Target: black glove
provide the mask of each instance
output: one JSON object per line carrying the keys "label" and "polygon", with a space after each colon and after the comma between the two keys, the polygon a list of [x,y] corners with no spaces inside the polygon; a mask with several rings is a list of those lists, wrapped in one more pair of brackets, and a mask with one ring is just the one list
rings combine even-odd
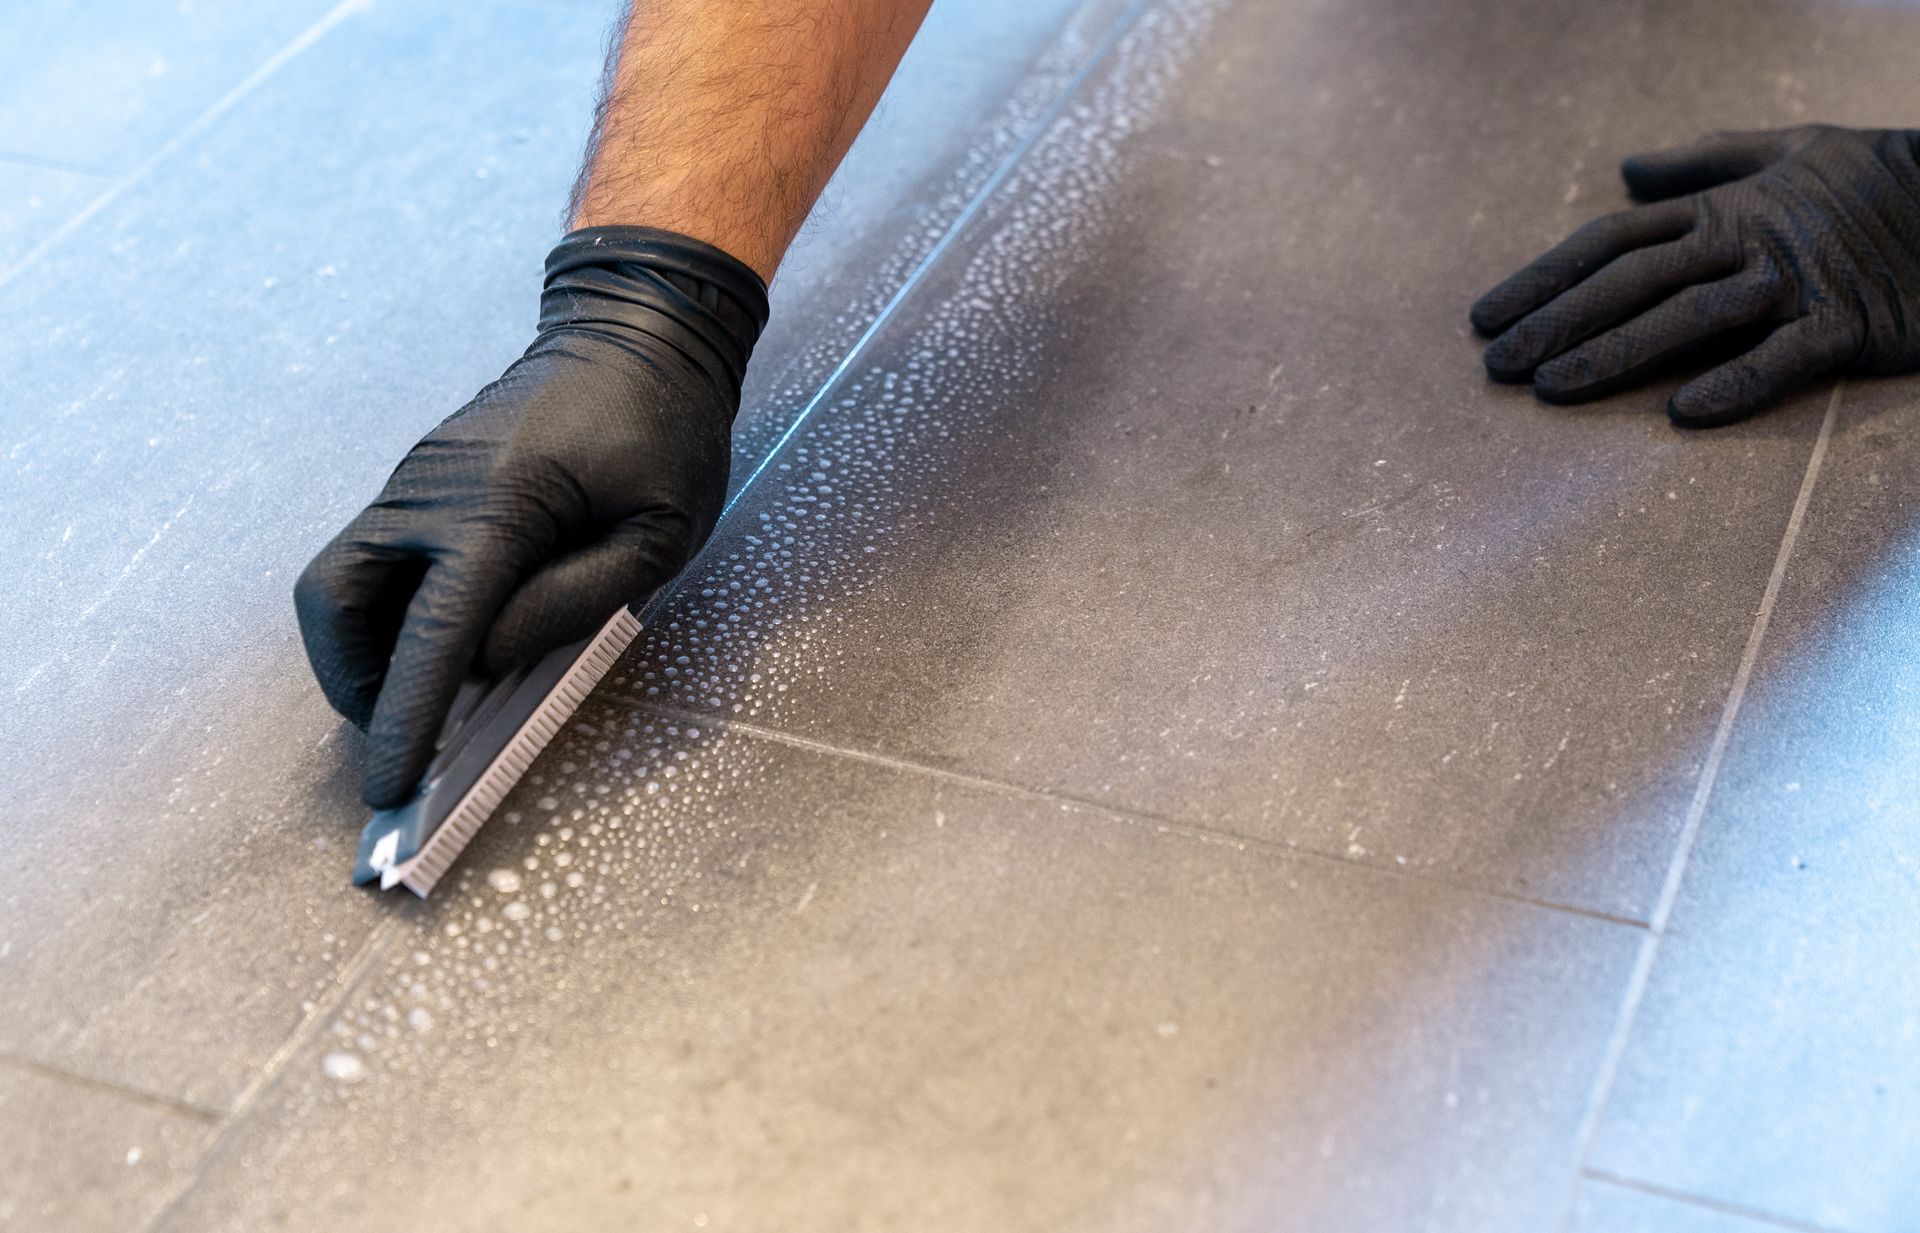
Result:
{"label": "black glove", "polygon": [[751,269],[713,247],[665,231],[603,226],[571,233],[549,255],[537,338],[505,374],[421,440],[397,466],[379,496],[310,563],[294,588],[297,613],[310,662],[332,707],[370,734],[363,796],[376,809],[404,803],[431,758],[440,727],[464,675],[476,664],[497,671],[593,633],[620,605],[642,599],[677,573],[706,541],[725,502],[731,430],[747,360],[769,312],[764,283]]}
{"label": "black glove", "polygon": [[1626,160],[1622,173],[1634,198],[1651,204],[1594,220],[1485,296],[1472,308],[1471,323],[1484,336],[1499,336],[1485,350],[1485,366],[1497,381],[1532,381],[1537,395],[1548,402],[1578,402],[1621,390],[1702,342],[1747,330],[1764,341],[1679,389],[1668,406],[1675,423],[1701,427],[1731,422],[1757,413],[1797,385],[1826,373],[1900,374],[1920,369],[1920,131],[1853,130],[1817,125],[1777,131],[1713,135],[1681,148]]}

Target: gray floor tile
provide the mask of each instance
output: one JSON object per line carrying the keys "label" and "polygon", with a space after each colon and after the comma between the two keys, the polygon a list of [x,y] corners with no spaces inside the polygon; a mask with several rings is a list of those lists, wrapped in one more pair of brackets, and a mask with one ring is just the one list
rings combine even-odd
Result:
{"label": "gray floor tile", "polygon": [[1912,615],[1920,574],[1911,501],[1920,479],[1920,395],[1908,385],[1851,385],[1759,661],[1644,1001],[1593,1159],[1604,1170],[1856,1233],[1905,1233],[1920,1228],[1920,1057],[1914,1046],[1920,1013],[1920,845],[1920,631]]}
{"label": "gray floor tile", "polygon": [[385,4],[350,18],[154,175],[0,291],[10,327],[5,340],[8,517],[0,533],[7,589],[29,605],[0,629],[0,731],[14,767],[0,824],[14,859],[1,887],[0,1001],[19,1009],[0,1024],[0,1048],[216,1107],[235,1099],[383,917],[343,883],[359,822],[353,746],[310,685],[287,592],[305,557],[365,498],[412,437],[493,372],[524,341],[538,261],[598,73],[599,20],[555,11]]}
{"label": "gray floor tile", "polygon": [[[294,631],[288,586],[311,552],[365,500],[411,441],[501,368],[526,342],[541,258],[554,236],[598,76],[604,15],[555,7],[387,2],[353,15],[121,199],[0,291],[10,327],[0,351],[10,394],[0,428],[10,481],[0,547],[7,593],[28,598],[26,616],[0,626],[0,738],[17,768],[0,825],[15,859],[0,886],[0,1001],[24,1008],[0,1024],[0,1048],[215,1106],[232,1101],[383,920],[380,909],[342,886],[357,826],[357,747],[311,686]],[[927,75],[908,78],[924,176],[940,176],[968,119],[1021,82],[997,63],[943,115],[930,106],[951,57],[929,56]],[[818,279],[813,294],[852,302],[895,248],[853,249],[839,238],[843,281]],[[854,177],[841,185],[842,216],[854,227],[894,209],[910,178],[882,178],[876,190]]]}
{"label": "gray floor tile", "polygon": [[1571,1137],[1639,935],[1632,929],[1328,863],[1168,834],[1088,810],[992,792],[729,731],[689,729],[602,704],[589,706],[468,854],[455,883],[409,918],[403,937],[216,1155],[166,1229],[498,1228],[1095,1229],[1538,1230],[1561,1198]]}
{"label": "gray floor tile", "polygon": [[340,0],[195,0],[191,3],[153,3],[137,0],[9,0],[0,41],[0,150],[122,171],[140,163],[320,19]]}
{"label": "gray floor tile", "polygon": [[1589,1179],[1581,1189],[1568,1233],[1773,1233],[1785,1226],[1602,1181]]}
{"label": "gray floor tile", "polygon": [[212,1129],[207,1119],[89,1084],[78,1083],[0,1060],[0,1191],[0,1227],[12,1233],[89,1233],[131,1229],[189,1176]]}
{"label": "gray floor tile", "polygon": [[29,164],[0,157],[0,270],[8,266],[77,213],[109,186],[109,178]]}
{"label": "gray floor tile", "polygon": [[[1231,7],[1182,68],[1177,30],[1154,27],[1074,107],[727,529],[730,537],[633,657],[618,686],[676,705],[742,715],[813,737],[1627,917],[1647,911],[1746,638],[1819,421],[1817,392],[1754,425],[1687,436],[1666,426],[1657,390],[1577,413],[1546,408],[1483,379],[1464,307],[1507,261],[1505,236],[1540,230],[1560,195],[1448,182],[1443,165],[1356,189],[1335,159],[1376,127],[1366,108],[1317,117],[1333,134],[1316,160],[1209,154],[1186,110],[1190,90],[1221,90],[1261,113],[1270,83],[1221,51],[1263,37],[1270,6]],[[1331,19],[1279,96],[1338,89],[1381,70]],[[1407,115],[1394,158],[1456,137],[1440,108]],[[1469,225],[1462,194],[1490,213],[1483,230]],[[1463,73],[1449,84],[1464,95],[1487,84]],[[1204,19],[1209,5],[1166,9]]]}
{"label": "gray floor tile", "polygon": [[1911,4],[1831,5],[1789,0],[1730,6],[1715,0],[1458,0],[1438,5],[1409,0],[1243,0],[1222,12],[1221,29],[1161,129],[1161,141],[1194,157],[1193,192],[1199,205],[1245,159],[1273,161],[1271,208],[1258,221],[1213,215],[1232,235],[1247,268],[1269,272],[1288,297],[1330,312],[1399,303],[1404,321],[1445,306],[1446,325],[1479,293],[1588,219],[1629,205],[1617,170],[1623,156],[1680,143],[1714,128],[1759,128],[1815,121],[1883,125],[1920,113],[1920,88],[1901,49],[1920,35],[1920,10]]}

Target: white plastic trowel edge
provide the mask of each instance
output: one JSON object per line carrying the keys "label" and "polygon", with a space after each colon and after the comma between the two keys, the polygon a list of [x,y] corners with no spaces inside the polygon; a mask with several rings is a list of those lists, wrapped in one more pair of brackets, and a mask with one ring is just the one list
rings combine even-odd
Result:
{"label": "white plastic trowel edge", "polygon": [[592,638],[556,650],[531,665],[502,677],[471,676],[462,686],[442,728],[436,754],[412,799],[402,806],[376,812],[362,831],[353,881],[358,885],[378,880],[382,891],[401,884],[424,899],[478,832],[480,827],[640,632],[639,604],[621,608]]}

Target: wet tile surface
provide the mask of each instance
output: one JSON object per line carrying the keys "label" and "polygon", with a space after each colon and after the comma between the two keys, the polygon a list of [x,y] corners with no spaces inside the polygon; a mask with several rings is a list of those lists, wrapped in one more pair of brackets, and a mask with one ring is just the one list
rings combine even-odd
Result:
{"label": "wet tile surface", "polygon": [[1127,12],[1121,0],[989,6],[986,14],[946,0],[935,6],[879,105],[789,252],[771,289],[772,315],[749,372],[736,428],[732,490],[736,493],[870,328],[927,263],[975,200],[1018,152]]}
{"label": "wet tile surface", "polygon": [[[1132,5],[943,1],[780,279],[737,436],[737,487],[896,293],[925,275],[742,505],[645,644],[483,836],[452,889],[425,906],[346,892],[359,752],[308,683],[286,595],[291,577],[412,441],[520,350],[597,78],[605,3],[384,1],[352,14],[1,293],[2,582],[29,614],[0,623],[0,741],[17,769],[0,820],[0,1053],[0,1224],[127,1228],[184,1181],[211,1115],[229,1115],[166,1228],[346,1228],[381,1220],[486,1227],[1473,1229],[1551,1228],[1639,931],[1512,897],[1639,919],[1660,883],[1821,418],[1821,391],[1752,426],[1686,438],[1663,427],[1658,389],[1579,413],[1484,384],[1462,312],[1484,285],[1618,196],[1616,157],[1705,127],[1920,114],[1910,60],[1920,9],[1896,6],[1158,0],[1066,108],[1057,102]],[[1575,1229],[1910,1228],[1915,948],[1907,495],[1916,485],[1910,386],[1853,392],[1594,1155]],[[78,49],[0,47],[0,153],[61,78],[120,85],[59,114],[60,157],[138,160],[328,9],[153,6]],[[44,224],[0,200],[0,254]],[[950,248],[942,243],[1017,154],[1023,161]],[[68,7],[24,8],[29,31],[71,29]]]}
{"label": "wet tile surface", "polygon": [[1920,399],[1910,385],[1850,385],[1783,590],[1686,877],[1596,1150],[1593,1163],[1612,1172],[1818,1224],[1870,1233],[1911,1230],[1920,1216],[1920,983],[1920,659],[1920,627],[1914,620],[1920,568],[1912,495],[1920,483]]}
{"label": "wet tile surface", "polygon": [[189,1175],[211,1127],[205,1119],[134,1098],[0,1061],[0,1227],[15,1233],[99,1233],[136,1227],[161,1198],[179,1187]]}
{"label": "wet tile surface", "polygon": [[[1484,382],[1463,309],[1483,286],[1581,216],[1549,173],[1536,193],[1516,191],[1517,155],[1454,158],[1460,118],[1535,70],[1523,43],[1560,37],[1544,16],[1503,29],[1500,54],[1430,48],[1455,22],[1429,6],[1243,6],[1229,9],[1212,32],[1142,41],[1125,90],[1075,106],[836,398],[728,527],[730,551],[687,585],[669,627],[633,655],[623,687],[676,706],[744,716],[809,736],[1499,890],[1637,919],[1649,909],[1746,637],[1819,422],[1819,392],[1758,423],[1705,436],[1674,433],[1655,390],[1573,413]],[[1530,112],[1536,146],[1588,157],[1593,117],[1640,88],[1598,53],[1568,67],[1581,107]],[[1567,20],[1625,57],[1659,38],[1664,56],[1699,54],[1677,34],[1568,6]],[[1861,94],[1916,90],[1891,50],[1867,48]],[[1435,67],[1384,123],[1378,93],[1430,53]],[[1749,99],[1765,114],[1774,85],[1759,83]]]}
{"label": "wet tile surface", "polygon": [[5,269],[98,196],[112,182],[107,178],[21,163],[0,157],[0,269]]}
{"label": "wet tile surface", "polygon": [[1563,1191],[1562,1168],[1637,931],[1325,862],[1251,851],[723,730],[690,730],[602,704],[585,711],[471,851],[456,885],[411,915],[392,952],[216,1154],[202,1182],[162,1227],[193,1230],[414,1225],[454,1211],[463,1227],[603,1228],[635,1221],[666,1228],[1531,1230],[1543,1227]]}
{"label": "wet tile surface", "polygon": [[1771,1222],[1752,1219],[1708,1207],[1592,1179],[1582,1185],[1568,1233],[1768,1233],[1781,1227]]}
{"label": "wet tile surface", "polygon": [[150,155],[328,13],[340,0],[194,0],[190,3],[145,3],[138,0],[9,0],[0,50],[0,152],[31,155],[124,172]]}
{"label": "wet tile surface", "polygon": [[[603,15],[548,6],[462,7],[388,2],[349,18],[170,162],[0,292],[10,329],[0,348],[10,387],[4,429],[9,508],[0,543],[8,593],[29,597],[26,616],[0,628],[0,738],[23,767],[0,823],[15,860],[0,890],[0,1001],[23,1009],[0,1023],[0,1049],[219,1107],[232,1099],[359,951],[382,910],[343,885],[359,824],[357,739],[334,720],[308,679],[287,591],[309,554],[367,498],[409,443],[493,375],[525,344],[543,252],[555,234],[598,74]],[[893,249],[859,250],[843,236],[834,241],[846,283],[817,278],[812,293],[851,300]],[[909,179],[866,188],[855,178],[839,196],[846,227],[891,211]],[[944,59],[933,53],[898,109],[930,133]],[[996,106],[991,88],[958,100],[943,122],[959,128],[968,108]],[[957,143],[943,139],[918,164],[934,176]],[[300,144],[262,141],[262,134],[310,133]],[[1013,90],[1012,71],[996,67],[987,80]]]}

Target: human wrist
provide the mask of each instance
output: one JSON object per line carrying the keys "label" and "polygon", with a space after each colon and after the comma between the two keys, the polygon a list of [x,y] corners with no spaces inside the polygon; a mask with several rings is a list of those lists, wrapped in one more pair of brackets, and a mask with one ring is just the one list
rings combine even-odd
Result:
{"label": "human wrist", "polygon": [[765,283],[754,269],[728,252],[700,240],[659,227],[599,226],[578,229],[566,235],[547,257],[540,324],[542,334],[558,330],[594,332],[633,348],[672,347],[736,399],[753,348],[766,324],[769,310]]}

